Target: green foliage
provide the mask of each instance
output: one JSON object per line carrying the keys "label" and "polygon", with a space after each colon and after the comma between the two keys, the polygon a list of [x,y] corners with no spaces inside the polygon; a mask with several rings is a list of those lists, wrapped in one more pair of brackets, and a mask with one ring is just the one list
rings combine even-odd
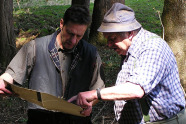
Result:
{"label": "green foliage", "polygon": [[[37,4],[33,2],[32,3],[29,8],[25,8],[19,9],[17,5],[14,8],[14,18],[15,20],[14,25],[17,30],[21,29],[25,31],[31,29],[37,29],[41,35],[38,36],[42,36],[46,35],[46,31],[47,29],[49,34],[53,32],[59,26],[59,22],[61,18],[62,18],[65,11],[70,5],[61,5],[55,6],[57,5],[51,6],[43,6],[46,5],[46,0],[44,5],[41,1],[41,3]],[[141,23],[144,28],[155,33],[161,36],[162,28],[159,17],[157,11],[160,11],[160,15],[162,13],[163,7],[163,0],[126,0],[126,5],[131,6],[129,7],[133,8],[136,13],[136,17],[139,22]],[[92,2],[90,5],[90,11],[92,14],[94,5]],[[25,3],[27,1],[21,1]],[[14,3],[16,5],[15,0]],[[28,3],[29,0],[27,0]]]}
{"label": "green foliage", "polygon": [[160,14],[162,14],[164,2],[164,0],[126,0],[125,3],[128,6],[132,8],[135,12],[137,20],[141,23],[144,28],[161,36],[162,30],[161,22],[157,11],[160,11]]}
{"label": "green foliage", "polygon": [[70,5],[71,1],[69,0],[13,0],[13,4],[14,8],[25,8],[39,6],[37,7],[42,6],[49,6],[58,5],[62,5],[66,4]]}
{"label": "green foliage", "polygon": [[108,86],[112,86],[115,82],[117,75],[118,72],[120,67],[120,57],[117,53],[105,46],[97,46],[99,53],[102,59],[104,69],[106,84],[104,85]]}
{"label": "green foliage", "polygon": [[89,7],[90,13],[94,13],[93,12],[94,3],[90,3],[90,6]]}
{"label": "green foliage", "polygon": [[14,28],[18,31],[22,30],[26,31],[31,29],[34,30],[38,30],[39,34],[39,36],[42,36],[50,34],[54,32],[59,25],[60,19],[62,18],[65,11],[69,6],[70,5],[65,5],[67,6],[49,6],[33,7],[20,9],[16,8],[14,11]]}

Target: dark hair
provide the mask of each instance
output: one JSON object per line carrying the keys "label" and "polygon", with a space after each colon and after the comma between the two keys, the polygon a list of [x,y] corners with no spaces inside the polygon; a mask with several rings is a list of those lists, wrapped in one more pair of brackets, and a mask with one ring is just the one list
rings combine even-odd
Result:
{"label": "dark hair", "polygon": [[68,23],[69,22],[71,22],[84,25],[89,25],[91,21],[90,14],[89,15],[89,10],[86,6],[80,5],[72,5],[71,7],[67,9],[65,13],[63,18],[64,22],[64,25]]}

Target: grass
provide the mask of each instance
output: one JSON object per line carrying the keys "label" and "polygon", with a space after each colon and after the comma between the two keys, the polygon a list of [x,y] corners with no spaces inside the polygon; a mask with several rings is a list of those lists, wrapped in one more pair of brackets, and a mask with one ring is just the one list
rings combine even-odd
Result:
{"label": "grass", "polygon": [[[16,37],[16,44],[19,49],[24,43],[25,43],[33,39],[53,33],[59,26],[59,22],[65,11],[70,5],[59,6],[59,5],[48,6],[44,5],[38,5],[33,1],[33,6],[21,8],[21,9],[15,7],[13,12],[14,20],[14,25]],[[161,26],[160,19],[159,19],[157,11],[161,11],[159,12],[162,13],[163,7],[163,0],[126,0],[126,4],[135,10],[137,20],[141,23],[144,28],[161,36],[162,31]],[[2,99],[0,96],[0,109],[1,113],[0,116],[2,124],[13,123],[25,123],[27,118],[26,113],[26,106],[25,101],[21,100],[18,98],[8,98]],[[115,84],[116,77],[119,70],[120,61],[120,57],[113,51],[109,49],[105,46],[98,46],[97,47],[100,55],[102,59],[104,67],[106,82],[106,86],[111,86]],[[114,117],[113,108],[112,102],[106,106],[103,110],[98,117],[100,117],[94,122],[100,124],[101,120],[103,116],[106,118],[105,123],[111,123]],[[93,117],[95,117],[105,103],[100,101],[93,109]],[[93,4],[90,4],[90,10],[92,14],[93,8]]]}
{"label": "grass", "polygon": [[158,13],[158,11],[160,11],[160,15],[161,14],[163,10],[164,0],[126,0],[125,4],[134,9],[134,12],[135,10],[137,20],[141,23],[144,28],[161,36],[162,34],[162,28],[160,20]]}
{"label": "grass", "polygon": [[[51,6],[33,7],[21,9],[15,9],[14,13],[14,17],[15,21],[14,24],[15,28],[20,30],[21,29],[25,31],[32,29],[35,29],[39,31],[41,35],[39,36],[43,36],[49,34],[55,30],[59,25],[59,22],[63,15],[65,11],[69,6],[70,5],[65,6]],[[46,34],[47,33],[40,31],[43,29],[47,29],[48,31],[48,33]]]}
{"label": "grass", "polygon": [[[14,24],[15,28],[26,30],[32,29],[36,29],[39,30],[41,35],[39,36],[43,36],[46,35],[46,32],[42,32],[41,29],[45,28],[47,29],[49,34],[51,33],[51,29],[56,28],[58,27],[60,18],[64,16],[63,15],[65,11],[69,6],[70,5],[59,6],[56,5],[52,6],[32,6],[28,8],[21,8],[23,9],[15,8],[14,11],[14,16],[15,20]],[[159,19],[157,11],[161,11],[159,12],[161,13],[163,9],[163,0],[126,0],[126,5],[127,5],[132,8],[133,8],[136,13],[136,17],[138,21],[142,24],[143,27],[148,30],[158,34],[161,35],[161,26],[160,19]],[[92,14],[93,7],[93,4],[91,2],[90,6],[90,10]]]}

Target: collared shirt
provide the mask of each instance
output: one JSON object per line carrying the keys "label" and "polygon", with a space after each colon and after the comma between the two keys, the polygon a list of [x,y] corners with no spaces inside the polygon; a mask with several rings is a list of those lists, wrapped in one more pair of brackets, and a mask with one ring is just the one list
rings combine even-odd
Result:
{"label": "collared shirt", "polygon": [[62,83],[63,87],[62,91],[63,93],[65,89],[64,89],[67,84],[69,76],[68,73],[69,73],[69,69],[71,62],[71,57],[72,57],[70,53],[63,53],[61,50],[61,49],[57,43],[57,40],[56,42],[56,46],[58,50],[59,59],[60,63],[60,68],[62,80]]}
{"label": "collared shirt", "polygon": [[[143,29],[142,28],[134,38],[133,37],[132,43],[128,50],[126,59],[124,60],[121,71],[119,73],[116,81],[116,85],[128,82],[132,82],[133,83],[141,86],[145,93],[144,98],[145,98],[150,109],[149,111],[150,121],[156,121],[165,119],[170,118],[176,114],[185,107],[185,101],[183,92],[181,86],[178,71],[177,64],[174,55],[166,42],[158,36],[154,34]],[[142,112],[139,100],[135,99],[126,101],[122,100],[115,101],[115,105],[114,109],[115,109],[116,118],[119,122],[124,123],[135,124],[144,123],[143,118]]]}
{"label": "collared shirt", "polygon": [[[33,69],[36,56],[36,52],[35,40],[32,40],[23,46],[12,60],[8,66],[6,70],[6,73],[9,73],[17,83],[22,84],[26,81],[25,80],[29,75]],[[60,69],[62,81],[62,85],[67,84],[68,82],[68,72],[71,61],[71,56],[70,54],[66,54],[59,51],[58,50],[59,57]],[[89,90],[92,90],[97,88],[101,88],[105,87],[104,83],[102,79],[100,70],[102,63],[101,59],[98,53],[97,53],[95,66],[91,83]],[[65,86],[62,86],[61,92],[65,92],[64,91]],[[59,47],[57,44],[55,45],[56,49],[59,49]]]}

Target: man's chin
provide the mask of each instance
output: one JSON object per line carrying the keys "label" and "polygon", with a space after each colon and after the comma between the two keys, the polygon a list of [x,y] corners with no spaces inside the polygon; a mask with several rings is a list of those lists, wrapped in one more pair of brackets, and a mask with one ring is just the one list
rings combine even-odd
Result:
{"label": "man's chin", "polygon": [[69,45],[65,45],[64,48],[66,50],[72,50],[74,47],[75,46]]}
{"label": "man's chin", "polygon": [[77,45],[67,44],[65,46],[64,44],[64,49],[70,50],[75,49],[73,48]]}
{"label": "man's chin", "polygon": [[73,49],[75,47],[73,46],[67,46],[69,47],[64,47],[64,49],[69,50]]}
{"label": "man's chin", "polygon": [[70,48],[68,47],[69,48],[64,48],[63,52],[70,53],[74,51],[75,47]]}
{"label": "man's chin", "polygon": [[70,51],[74,48],[67,48],[69,49],[65,48],[63,49],[66,51]]}

